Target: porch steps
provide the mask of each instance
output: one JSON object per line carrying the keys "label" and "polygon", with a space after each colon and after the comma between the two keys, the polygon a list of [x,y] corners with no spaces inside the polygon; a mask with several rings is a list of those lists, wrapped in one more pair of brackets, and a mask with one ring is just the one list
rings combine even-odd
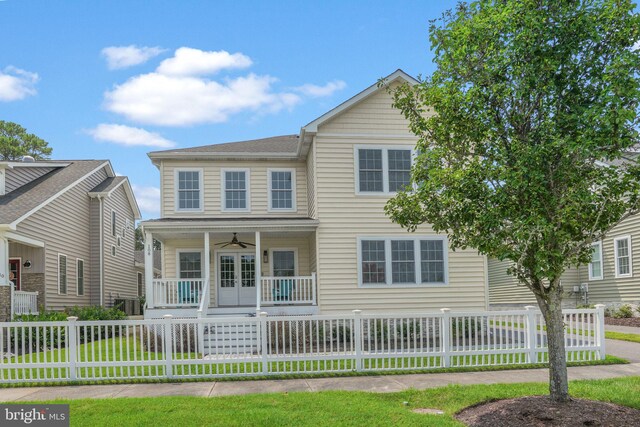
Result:
{"label": "porch steps", "polygon": [[208,324],[205,329],[203,339],[203,348],[205,355],[233,354],[244,353],[252,353],[257,352],[258,344],[258,333],[256,324],[229,324],[222,323],[218,324]]}

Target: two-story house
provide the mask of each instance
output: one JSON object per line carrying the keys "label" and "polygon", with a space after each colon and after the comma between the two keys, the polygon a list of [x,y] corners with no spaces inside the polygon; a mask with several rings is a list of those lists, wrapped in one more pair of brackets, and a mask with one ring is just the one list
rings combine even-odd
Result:
{"label": "two-story house", "polygon": [[[143,222],[145,238],[147,317],[178,312],[183,317],[229,313],[255,313],[256,309],[278,314],[340,313],[360,309],[370,312],[414,312],[435,311],[444,307],[460,310],[485,310],[488,302],[486,258],[471,250],[450,251],[446,236],[434,233],[427,224],[410,233],[390,221],[383,211],[386,201],[410,182],[410,170],[416,138],[408,129],[408,122],[392,105],[392,99],[385,89],[374,84],[300,129],[300,134],[148,153],[161,175],[161,218]],[[162,241],[163,279],[152,279],[151,239]],[[388,84],[417,83],[412,77],[399,70],[387,77]]]}
{"label": "two-story house", "polygon": [[60,311],[67,307],[95,305],[111,307],[116,298],[137,298],[136,273],[134,262],[134,221],[141,218],[128,178],[115,175],[109,160],[36,161],[28,157],[21,161],[0,162],[0,321],[7,320],[14,314],[32,313],[41,309]]}

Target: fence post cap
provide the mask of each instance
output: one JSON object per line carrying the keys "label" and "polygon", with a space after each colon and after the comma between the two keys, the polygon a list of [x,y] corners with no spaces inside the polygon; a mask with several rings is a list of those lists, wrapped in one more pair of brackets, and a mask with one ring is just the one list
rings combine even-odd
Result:
{"label": "fence post cap", "polygon": [[594,307],[598,309],[600,308],[604,308],[607,306],[604,304],[596,304]]}
{"label": "fence post cap", "polygon": [[354,310],[352,310],[353,314],[356,315],[360,315],[362,312],[362,310],[358,309]]}
{"label": "fence post cap", "polygon": [[526,311],[527,310],[533,310],[537,308],[536,306],[535,306],[528,305],[524,307]]}
{"label": "fence post cap", "polygon": [[262,310],[259,314],[260,317],[267,317],[268,315],[268,313],[263,311]]}
{"label": "fence post cap", "polygon": [[173,318],[173,315],[171,314],[167,314],[163,315],[164,320],[165,319],[169,319]]}
{"label": "fence post cap", "polygon": [[74,316],[67,317],[67,320],[70,321],[77,321],[78,319],[79,318],[75,316]]}
{"label": "fence post cap", "polygon": [[442,308],[439,310],[443,313],[447,313],[451,311],[451,309],[449,308]]}

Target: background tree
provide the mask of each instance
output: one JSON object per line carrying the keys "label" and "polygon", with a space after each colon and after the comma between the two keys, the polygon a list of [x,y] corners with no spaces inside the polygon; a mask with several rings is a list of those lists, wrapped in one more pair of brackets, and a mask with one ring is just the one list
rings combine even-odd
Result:
{"label": "background tree", "polygon": [[38,160],[48,159],[52,152],[52,148],[48,146],[47,142],[33,134],[29,134],[24,127],[16,123],[0,120],[0,160],[18,160],[27,154]]}
{"label": "background tree", "polygon": [[513,262],[509,272],[534,293],[547,325],[549,349],[551,398],[557,401],[569,400],[561,307],[563,290],[559,279],[567,267],[589,263],[593,244],[625,217],[638,212],[639,168],[634,164],[602,165],[613,160],[638,143],[639,52],[632,47],[640,37],[640,20],[631,1],[481,0],[470,5],[461,4],[430,24],[430,39],[437,69],[431,76],[415,86],[404,85],[392,90],[394,103],[410,121],[411,131],[418,136],[418,155],[411,175],[416,189],[401,193],[387,203],[386,212],[394,221],[411,230],[423,222],[432,223],[434,231],[447,233],[452,249],[471,247],[490,257]]}
{"label": "background tree", "polygon": [[[135,230],[135,250],[144,250],[144,236],[142,232],[142,229],[139,225]],[[161,244],[158,240],[154,239],[153,240],[153,249],[156,250],[161,250]]]}

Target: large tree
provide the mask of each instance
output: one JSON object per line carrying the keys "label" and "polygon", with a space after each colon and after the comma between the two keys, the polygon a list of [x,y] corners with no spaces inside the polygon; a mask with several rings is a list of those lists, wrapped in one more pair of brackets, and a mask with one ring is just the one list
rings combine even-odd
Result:
{"label": "large tree", "polygon": [[0,160],[18,160],[24,156],[28,155],[33,157],[37,160],[47,159],[51,155],[52,149],[46,141],[33,134],[28,133],[26,129],[20,125],[16,123],[0,120]]}
{"label": "large tree", "polygon": [[590,262],[593,243],[626,217],[638,212],[640,170],[636,164],[616,161],[639,142],[638,133],[640,52],[633,46],[640,38],[640,19],[631,1],[485,0],[461,5],[432,22],[429,30],[436,71],[416,86],[404,85],[392,90],[394,103],[409,120],[411,129],[418,137],[416,162],[412,171],[413,187],[390,200],[385,211],[396,222],[412,230],[421,223],[431,223],[435,231],[447,233],[452,248],[474,248],[487,256],[512,262],[510,273],[534,293],[546,323],[549,348],[551,398],[557,401],[569,400],[561,304],[563,292],[560,277],[567,267]]}

